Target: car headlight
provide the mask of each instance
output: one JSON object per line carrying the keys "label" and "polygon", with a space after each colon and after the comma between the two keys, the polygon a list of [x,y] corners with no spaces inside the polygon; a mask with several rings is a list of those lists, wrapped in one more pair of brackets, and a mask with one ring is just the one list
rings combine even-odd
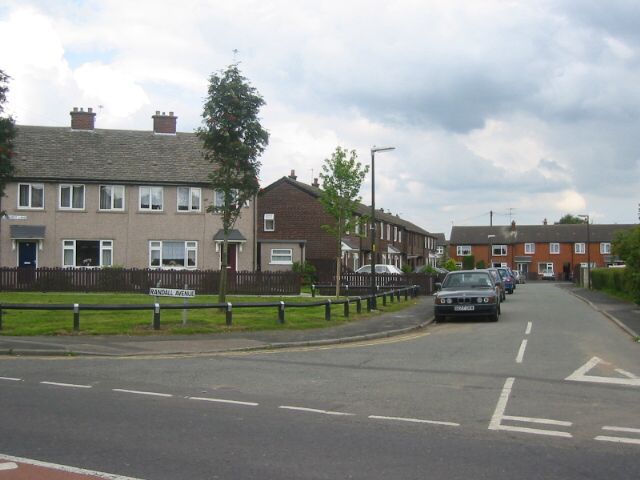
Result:
{"label": "car headlight", "polygon": [[454,301],[450,298],[447,298],[446,300],[447,304],[452,304],[453,302]]}
{"label": "car headlight", "polygon": [[482,297],[478,297],[477,299],[477,303],[483,303],[483,299]]}

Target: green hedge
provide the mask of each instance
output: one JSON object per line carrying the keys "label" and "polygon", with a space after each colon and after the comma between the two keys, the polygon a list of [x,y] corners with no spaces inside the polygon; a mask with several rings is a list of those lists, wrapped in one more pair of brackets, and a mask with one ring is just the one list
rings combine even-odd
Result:
{"label": "green hedge", "polygon": [[592,270],[592,288],[600,290],[618,292],[640,304],[640,274],[627,267],[628,268],[601,268]]}

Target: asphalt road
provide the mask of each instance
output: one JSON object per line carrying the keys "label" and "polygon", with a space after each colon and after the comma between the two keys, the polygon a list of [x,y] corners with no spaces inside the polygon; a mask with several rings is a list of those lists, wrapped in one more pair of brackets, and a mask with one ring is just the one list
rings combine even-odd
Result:
{"label": "asphalt road", "polygon": [[143,479],[211,479],[215,478],[306,479],[425,479],[538,479],[636,479],[640,477],[640,347],[604,316],[553,284],[526,284],[507,297],[498,324],[482,320],[454,321],[429,327],[425,332],[357,344],[231,355],[130,359],[96,358],[0,358],[0,453]]}

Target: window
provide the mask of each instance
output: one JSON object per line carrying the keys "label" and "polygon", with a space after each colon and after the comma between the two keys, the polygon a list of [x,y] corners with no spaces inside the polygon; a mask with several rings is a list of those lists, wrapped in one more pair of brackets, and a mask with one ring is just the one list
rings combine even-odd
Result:
{"label": "window", "polygon": [[444,247],[442,246],[437,246],[436,249],[436,254],[439,255],[443,255],[444,253]]}
{"label": "window", "polygon": [[264,214],[264,231],[274,231],[275,229],[275,221],[274,214],[270,213],[266,213],[268,214]]}
{"label": "window", "polygon": [[600,253],[603,254],[611,254],[611,243],[607,242],[603,242],[601,243],[600,244]]}
{"label": "window", "polygon": [[550,243],[550,254],[559,254],[560,252],[560,244],[558,243]]}
{"label": "window", "polygon": [[177,187],[177,211],[184,211],[199,212],[201,209],[201,189],[194,187]]}
{"label": "window", "polygon": [[462,246],[457,246],[457,256],[466,256],[471,255],[472,251],[471,246],[465,245],[460,245]]}
{"label": "window", "polygon": [[60,209],[72,209],[79,210],[84,209],[84,192],[85,190],[84,185],[64,185],[60,185]]}
{"label": "window", "polygon": [[402,243],[402,230],[399,230],[398,233],[398,242]]}
{"label": "window", "polygon": [[390,241],[391,239],[391,225],[389,224],[387,224],[387,240]]}
{"label": "window", "polygon": [[197,268],[197,241],[149,241],[149,266],[152,268]]}
{"label": "window", "polygon": [[541,274],[553,274],[554,270],[553,265],[553,263],[539,263],[538,266],[538,273]]}
{"label": "window", "polygon": [[574,250],[575,254],[585,254],[585,243],[575,243],[574,246]]}
{"label": "window", "polygon": [[163,187],[147,187],[141,186],[139,189],[139,199],[140,201],[139,206],[140,210],[153,211],[163,211]]}
{"label": "window", "polygon": [[354,231],[355,235],[360,235],[360,220],[357,218],[356,217],[355,222]]}
{"label": "window", "polygon": [[289,265],[293,263],[292,249],[271,249],[271,259],[270,263],[273,264]]}
{"label": "window", "polygon": [[393,237],[394,241],[398,241],[398,230],[397,226],[394,226],[393,229]]}
{"label": "window", "polygon": [[21,208],[40,209],[44,208],[44,184],[19,184],[18,207]]}
{"label": "window", "polygon": [[63,240],[63,267],[105,267],[112,266],[113,262],[113,240]]}
{"label": "window", "polygon": [[[224,193],[225,192],[216,190],[215,192],[214,190],[214,207],[215,207],[219,208],[224,207]],[[248,198],[244,206],[249,208],[250,204],[250,201]],[[233,203],[235,195],[237,191],[237,190],[233,190],[234,195],[233,195],[231,200]]]}
{"label": "window", "polygon": [[535,243],[525,243],[524,248],[524,253],[528,255],[532,255],[535,254]]}
{"label": "window", "polygon": [[507,254],[507,245],[493,245],[492,250],[492,256],[506,256]]}
{"label": "window", "polygon": [[124,186],[120,185],[101,185],[99,188],[100,195],[99,202],[99,210],[115,210],[120,211],[124,210]]}

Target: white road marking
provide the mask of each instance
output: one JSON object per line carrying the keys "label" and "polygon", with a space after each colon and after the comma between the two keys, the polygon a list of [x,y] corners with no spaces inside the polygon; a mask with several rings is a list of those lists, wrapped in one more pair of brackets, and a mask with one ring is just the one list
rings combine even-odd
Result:
{"label": "white road marking", "polygon": [[73,388],[78,388],[89,389],[93,387],[90,385],[83,385],[73,384],[54,382],[42,381],[41,384],[48,385],[64,387]]}
{"label": "white road marking", "polygon": [[571,426],[572,422],[566,422],[554,420],[528,417],[505,416],[506,407],[512,390],[515,378],[510,376],[506,381],[502,390],[495,410],[489,425],[488,429],[495,430],[511,431],[524,433],[571,438],[571,434],[567,432],[520,427],[516,426],[502,425],[503,420],[517,421],[562,426]]}
{"label": "white road marking", "polygon": [[640,434],[640,429],[631,428],[623,427],[607,426],[602,427],[603,430],[630,433],[635,433]]}
{"label": "white road marking", "polygon": [[459,427],[460,425],[459,423],[440,421],[429,420],[412,418],[399,417],[379,416],[375,415],[371,415],[367,418],[373,419],[384,420],[398,421],[414,423],[430,424],[448,426]]}
{"label": "white road marking", "polygon": [[530,320],[528,323],[525,331],[525,335],[529,335],[531,333],[532,327],[532,323]]}
{"label": "white road marking", "polygon": [[5,377],[0,377],[0,380],[11,381],[21,381],[23,380],[19,378]]}
{"label": "white road marking", "polygon": [[39,467],[47,468],[65,472],[98,477],[105,480],[143,480],[132,477],[129,477],[102,472],[82,469],[65,465],[61,465],[24,458],[16,457],[0,454],[0,460],[3,460],[16,463],[21,463]]}
{"label": "white road marking", "polygon": [[168,398],[174,396],[171,394],[159,393],[155,392],[141,391],[132,390],[118,389],[112,389],[112,391],[117,392],[128,393],[142,395],[152,396],[163,397]]}
{"label": "white road marking", "polygon": [[635,439],[623,437],[598,436],[594,440],[600,441],[604,441],[616,443],[635,444],[640,445],[640,439]]}
{"label": "white road marking", "polygon": [[215,398],[201,397],[188,397],[189,400],[203,401],[221,403],[238,405],[249,406],[257,406],[260,404],[253,402],[248,402],[231,400]]}
{"label": "white road marking", "polygon": [[525,352],[527,346],[528,340],[524,339],[522,342],[517,355],[516,359],[516,363],[522,363]]}
{"label": "white road marking", "polygon": [[14,470],[18,468],[18,466],[16,463],[12,462],[7,462],[5,463],[0,463],[0,471],[3,471]]}
{"label": "white road marking", "polygon": [[609,365],[609,363],[597,357],[592,357],[587,363],[565,378],[565,380],[570,381],[585,382],[598,383],[613,384],[631,386],[640,386],[640,378],[628,372],[624,371],[616,370],[627,378],[611,377],[606,377],[591,375],[587,375],[587,373],[596,366],[601,363]]}
{"label": "white road marking", "polygon": [[356,414],[349,413],[330,411],[323,410],[303,407],[289,406],[280,406],[277,408],[281,409],[306,412],[337,416],[353,416]]}

